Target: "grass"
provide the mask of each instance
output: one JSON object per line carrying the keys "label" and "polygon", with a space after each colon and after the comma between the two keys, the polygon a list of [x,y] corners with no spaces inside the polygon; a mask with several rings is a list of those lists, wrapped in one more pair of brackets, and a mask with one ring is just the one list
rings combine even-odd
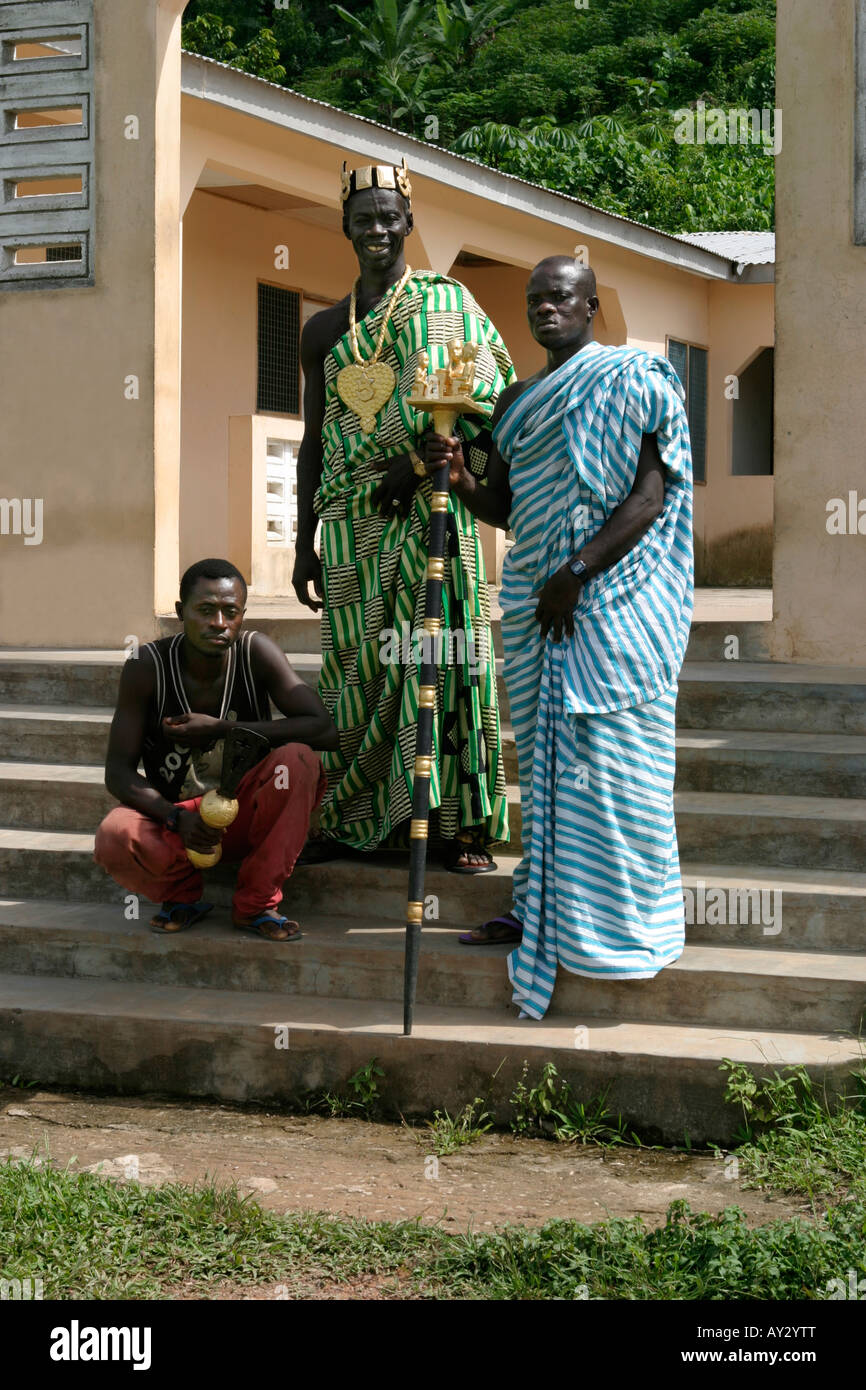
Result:
{"label": "grass", "polygon": [[832,1099],[817,1087],[803,1067],[793,1067],[759,1079],[744,1065],[725,1061],[728,1078],[726,1099],[741,1106],[743,1121],[736,1153],[742,1180],[753,1186],[806,1196],[814,1206],[847,1197],[866,1202],[866,1066],[851,1073],[852,1087],[842,1100]]}
{"label": "grass", "polygon": [[484,1101],[477,1097],[452,1118],[447,1110],[435,1111],[433,1121],[425,1121],[429,1136],[429,1142],[433,1152],[438,1156],[445,1156],[481,1139],[493,1126],[492,1116],[484,1107]]}
{"label": "grass", "polygon": [[866,1273],[866,1201],[850,1201],[830,1210],[821,1221],[786,1220],[750,1230],[743,1213],[732,1207],[718,1217],[693,1213],[685,1202],[673,1203],[663,1227],[648,1231],[639,1218],[607,1221],[591,1227],[560,1219],[533,1231],[515,1226],[484,1234],[452,1235],[417,1222],[379,1223],[306,1213],[285,1216],[266,1211],[230,1187],[169,1185],[149,1188],[56,1169],[46,1162],[0,1162],[0,1268],[4,1279],[42,1277],[45,1299],[168,1299],[181,1284],[204,1297],[217,1286],[283,1283],[292,1294],[310,1281],[343,1283],[367,1274],[391,1280],[399,1294],[436,1299],[574,1299],[583,1285],[595,1299],[826,1299],[830,1280]]}
{"label": "grass", "polygon": [[347,1092],[322,1091],[306,1093],[301,1108],[306,1113],[321,1113],[333,1118],[355,1117],[371,1120],[377,1116],[381,1107],[381,1098],[378,1079],[384,1077],[384,1071],[378,1064],[378,1059],[373,1058],[346,1080]]}
{"label": "grass", "polygon": [[512,1109],[511,1128],[516,1135],[546,1135],[562,1142],[611,1146],[626,1144],[641,1146],[641,1141],[635,1133],[626,1131],[623,1117],[608,1110],[607,1105],[608,1088],[599,1096],[587,1102],[581,1102],[574,1097],[569,1082],[560,1076],[552,1063],[545,1064],[537,1084],[528,1085],[528,1064],[524,1063],[522,1075],[508,1101]]}
{"label": "grass", "polygon": [[[649,1231],[639,1217],[606,1221],[590,1227],[561,1219],[534,1230],[511,1225],[491,1232],[453,1235],[418,1222],[377,1223],[316,1213],[282,1215],[265,1210],[230,1186],[170,1184],[149,1188],[56,1168],[43,1159],[0,1162],[0,1275],[5,1279],[41,1278],[46,1299],[154,1299],[174,1297],[179,1286],[201,1298],[219,1286],[285,1285],[291,1296],[309,1296],[309,1288],[374,1277],[382,1295],[436,1299],[572,1299],[579,1297],[614,1300],[780,1300],[828,1298],[835,1281],[866,1277],[866,1066],[853,1073],[850,1093],[841,1104],[823,1094],[800,1067],[761,1078],[742,1065],[727,1061],[727,1100],[741,1107],[743,1122],[736,1152],[742,1181],[810,1199],[813,1219],[793,1218],[750,1229],[743,1211],[731,1206],[718,1216],[693,1212],[685,1201],[671,1204],[664,1226]],[[606,1108],[604,1095],[584,1106],[550,1064],[532,1086],[524,1076],[512,1095],[512,1128],[519,1134],[541,1133],[570,1142],[617,1144],[637,1141]],[[454,1116],[439,1111],[428,1125],[436,1153],[446,1154],[474,1141],[492,1126],[485,1102],[477,1098]],[[341,1101],[354,1114],[371,1114],[378,1102],[380,1070],[374,1059],[350,1078]]]}

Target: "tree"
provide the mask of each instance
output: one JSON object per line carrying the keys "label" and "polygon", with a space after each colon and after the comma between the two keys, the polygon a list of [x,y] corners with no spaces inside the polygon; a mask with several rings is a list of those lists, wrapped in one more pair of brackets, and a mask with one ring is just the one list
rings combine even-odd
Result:
{"label": "tree", "polygon": [[340,40],[343,45],[355,43],[367,60],[364,66],[366,95],[362,102],[361,114],[379,114],[384,107],[390,124],[398,119],[398,113],[414,112],[418,103],[418,73],[425,67],[430,56],[430,45],[426,38],[421,0],[411,0],[399,10],[397,0],[374,0],[372,12],[366,20],[352,14],[340,5],[333,5],[335,11],[352,32]]}
{"label": "tree", "polygon": [[439,28],[433,35],[434,48],[438,57],[456,70],[471,66],[478,49],[491,38],[497,28],[512,21],[514,5],[513,0],[479,0],[472,7],[464,0],[436,0],[436,12]]}
{"label": "tree", "polygon": [[287,69],[279,63],[279,53],[273,31],[262,27],[242,49],[234,42],[235,29],[218,15],[209,12],[193,19],[182,26],[182,44],[185,49],[237,67],[241,70],[277,83],[284,81]]}

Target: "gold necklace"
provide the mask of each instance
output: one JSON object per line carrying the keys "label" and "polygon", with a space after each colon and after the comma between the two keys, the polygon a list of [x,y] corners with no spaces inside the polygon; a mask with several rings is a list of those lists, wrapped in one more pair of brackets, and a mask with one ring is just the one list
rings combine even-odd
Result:
{"label": "gold necklace", "polygon": [[336,383],[338,394],[346,406],[359,416],[361,432],[369,434],[375,430],[375,416],[392,395],[396,384],[395,374],[389,364],[378,361],[396,301],[413,271],[407,266],[402,276],[391,292],[383,316],[372,357],[365,360],[361,355],[358,342],[356,317],[357,297],[360,280],[356,281],[351,293],[349,315],[349,337],[354,361],[338,373]]}

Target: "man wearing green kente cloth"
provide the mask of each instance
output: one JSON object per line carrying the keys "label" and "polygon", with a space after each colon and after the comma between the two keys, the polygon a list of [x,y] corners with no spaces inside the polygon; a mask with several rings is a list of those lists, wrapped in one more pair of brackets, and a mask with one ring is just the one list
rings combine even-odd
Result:
{"label": "man wearing green kente cloth", "polygon": [[[321,812],[319,843],[308,843],[305,859],[329,858],[339,845],[361,851],[406,844],[412,803],[421,643],[432,484],[414,447],[431,420],[405,403],[420,381],[448,367],[450,340],[471,343],[462,367],[478,412],[458,422],[465,440],[476,439],[514,371],[502,338],[466,288],[446,275],[406,267],[403,244],[412,229],[411,187],[404,167],[374,166],[343,173],[343,228],[357,255],[361,274],[350,296],[310,319],[301,338],[306,430],[298,459],[298,531],[293,585],[300,601],[315,610],[322,606],[309,593],[310,583],[323,601],[321,697],[339,732],[339,750],[323,757],[329,787]],[[460,500],[452,496],[448,505],[442,641],[435,715],[430,805],[449,869],[463,873],[488,872],[495,866],[487,846],[509,838],[486,576],[476,522]],[[486,464],[486,450],[469,448],[470,462],[481,475]],[[317,519],[321,521],[320,557],[313,548]]]}

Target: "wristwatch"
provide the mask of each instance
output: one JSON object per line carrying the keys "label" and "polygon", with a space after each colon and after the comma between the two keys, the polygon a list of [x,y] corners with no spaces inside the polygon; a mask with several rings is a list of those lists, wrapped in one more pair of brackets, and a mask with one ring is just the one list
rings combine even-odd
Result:
{"label": "wristwatch", "polygon": [[173,832],[177,832],[178,825],[181,808],[176,805],[164,822],[164,826],[169,830]]}
{"label": "wristwatch", "polygon": [[588,567],[584,561],[580,557],[576,557],[568,563],[568,567],[574,576],[581,578],[587,573]]}

